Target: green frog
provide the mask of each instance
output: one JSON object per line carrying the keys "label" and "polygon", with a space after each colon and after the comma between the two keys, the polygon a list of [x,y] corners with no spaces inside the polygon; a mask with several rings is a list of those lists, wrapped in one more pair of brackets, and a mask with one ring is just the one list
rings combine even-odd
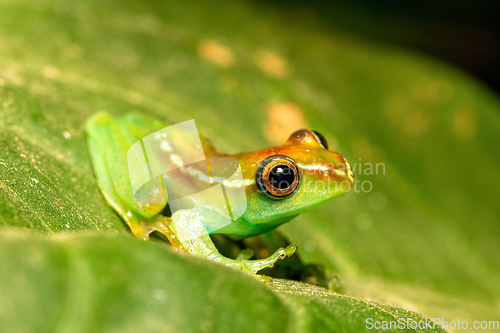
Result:
{"label": "green frog", "polygon": [[[354,182],[354,175],[346,159],[338,153],[330,151],[323,136],[317,132],[306,129],[295,131],[283,145],[237,154],[224,154],[217,151],[206,137],[198,136],[206,159],[225,157],[238,161],[241,178],[231,186],[243,191],[244,212],[233,215],[223,214],[219,208],[203,202],[198,203],[193,198],[190,208],[177,210],[170,215],[167,211],[171,190],[159,194],[165,196],[165,200],[140,201],[134,192],[129,172],[131,147],[145,137],[168,126],[154,118],[131,114],[116,118],[105,112],[95,113],[87,120],[86,127],[89,150],[99,188],[107,202],[127,224],[134,235],[143,240],[148,240],[152,232],[156,231],[167,237],[174,250],[204,257],[247,273],[266,283],[273,283],[270,277],[257,274],[262,269],[273,266],[277,261],[293,254],[298,247],[294,244],[285,244],[268,257],[253,260],[253,250],[245,249],[234,259],[222,255],[214,244],[211,234],[222,234],[236,240],[261,234],[267,234],[282,224],[288,222],[299,214],[347,192]],[[168,181],[171,189],[186,187],[190,179],[184,177],[193,174],[193,165],[184,168],[181,162],[179,170],[168,178],[161,179]],[[214,180],[207,174],[207,168],[199,168],[197,182],[210,182]],[[157,146],[168,145],[161,136],[157,136]],[[161,158],[173,158],[165,148]],[[189,140],[185,140],[186,150],[191,149]]]}

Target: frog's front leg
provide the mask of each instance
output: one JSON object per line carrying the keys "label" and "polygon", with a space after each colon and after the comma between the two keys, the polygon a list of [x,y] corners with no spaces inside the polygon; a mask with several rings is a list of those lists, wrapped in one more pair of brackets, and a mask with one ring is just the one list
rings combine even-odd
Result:
{"label": "frog's front leg", "polygon": [[[319,264],[304,263],[299,256],[295,255],[294,257],[280,264],[272,273],[273,276],[278,277],[303,281],[329,288],[330,290],[343,295],[344,290],[337,276],[329,277],[326,273],[323,266]],[[290,242],[277,230],[272,230],[256,237],[248,238],[244,240],[244,245],[248,247],[248,250],[253,250],[258,253],[268,252],[280,247],[286,247]]]}
{"label": "frog's front leg", "polygon": [[181,210],[174,213],[169,227],[173,232],[186,251],[192,254],[202,256],[223,264],[243,271],[251,275],[255,276],[262,281],[267,283],[271,282],[271,278],[256,275],[257,272],[267,267],[272,267],[277,261],[293,254],[297,248],[296,245],[290,245],[285,248],[280,248],[267,258],[257,260],[233,259],[225,257],[220,253],[213,243],[205,226],[208,218],[216,218],[221,214],[202,208],[193,208],[195,209]]}

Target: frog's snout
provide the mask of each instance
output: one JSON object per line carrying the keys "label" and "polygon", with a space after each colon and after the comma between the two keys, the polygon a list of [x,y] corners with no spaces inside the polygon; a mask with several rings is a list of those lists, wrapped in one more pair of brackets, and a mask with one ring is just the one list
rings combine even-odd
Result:
{"label": "frog's snout", "polygon": [[354,175],[351,167],[348,161],[341,155],[337,153],[332,153],[336,155],[337,155],[337,163],[334,164],[332,169],[331,172],[335,173],[336,176],[349,183],[349,185],[353,185],[354,183]]}
{"label": "frog's snout", "polygon": [[323,179],[327,181],[331,185],[332,182],[341,188],[342,192],[347,192],[353,186],[354,182],[354,175],[351,167],[348,161],[341,155],[337,153],[329,151],[329,163],[323,164]]}

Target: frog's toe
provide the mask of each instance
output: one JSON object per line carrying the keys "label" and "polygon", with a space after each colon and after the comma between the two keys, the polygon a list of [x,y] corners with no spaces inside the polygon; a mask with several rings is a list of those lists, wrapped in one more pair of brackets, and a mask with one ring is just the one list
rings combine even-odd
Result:
{"label": "frog's toe", "polygon": [[236,259],[237,260],[247,260],[251,258],[254,254],[254,251],[251,249],[245,249],[241,251]]}
{"label": "frog's toe", "polygon": [[284,259],[293,255],[296,251],[298,247],[296,244],[290,244],[285,248],[281,248],[277,251],[275,252],[279,252],[279,259],[283,260]]}
{"label": "frog's toe", "polygon": [[274,282],[273,281],[271,277],[257,274],[250,269],[249,268],[246,263],[248,263],[248,260],[239,260],[239,266],[238,268],[242,271],[250,275],[265,284],[270,285]]}
{"label": "frog's toe", "polygon": [[138,222],[136,223],[129,223],[129,226],[131,231],[136,237],[145,241],[149,240],[149,236],[151,232],[151,229],[146,227],[140,223]]}
{"label": "frog's toe", "polygon": [[284,248],[280,248],[271,255],[270,257],[262,259],[256,260],[245,260],[245,264],[254,274],[263,269],[267,267],[273,267],[276,262],[281,259],[284,259],[289,256],[293,255],[297,248],[298,245],[292,244]]}
{"label": "frog's toe", "polygon": [[[293,255],[296,251],[298,247],[296,244],[289,244],[284,250],[284,252],[285,256],[289,257],[289,256]],[[279,257],[281,258],[279,259],[285,259],[283,258]]]}
{"label": "frog's toe", "polygon": [[264,283],[264,284],[271,285],[273,282],[272,278],[268,276],[256,274],[252,275],[260,281]]}

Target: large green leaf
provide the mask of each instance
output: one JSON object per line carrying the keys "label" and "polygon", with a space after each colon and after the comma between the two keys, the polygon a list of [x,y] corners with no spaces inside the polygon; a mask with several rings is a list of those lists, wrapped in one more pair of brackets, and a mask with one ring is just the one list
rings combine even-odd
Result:
{"label": "large green leaf", "polygon": [[[320,24],[300,15],[273,12],[250,2],[184,2],[82,1],[75,3],[59,0],[0,0],[0,224],[5,227],[1,237],[0,314],[6,330],[78,329],[131,330],[160,327],[169,331],[229,328],[271,329],[278,323],[298,332],[320,326],[335,331],[363,331],[366,318],[421,318],[405,309],[447,320],[499,320],[500,270],[498,265],[500,224],[500,192],[499,155],[500,103],[491,93],[452,68],[402,51],[323,31]],[[313,287],[282,281],[271,290],[242,275],[208,261],[174,254],[156,244],[148,244],[132,239],[120,218],[109,208],[96,187],[82,127],[89,114],[104,109],[118,116],[132,111],[154,115],[173,123],[195,117],[198,127],[222,150],[232,152],[262,148],[276,137],[267,125],[269,104],[284,102],[286,116],[299,123],[302,113],[308,125],[324,134],[335,150],[345,155],[355,167],[359,190],[305,213],[281,229],[300,246],[299,253],[305,260],[323,263],[330,273],[338,273],[348,294],[341,297]],[[363,163],[384,163],[384,174],[371,175]],[[364,193],[359,186],[369,180],[372,191]],[[161,295],[172,302],[156,304]],[[63,238],[61,233],[85,232]]]}
{"label": "large green leaf", "polygon": [[414,313],[334,294],[322,288],[286,281],[277,281],[274,292],[255,279],[230,268],[188,255],[179,255],[153,244],[139,241],[130,237],[90,234],[86,236],[59,236],[49,239],[10,231],[1,234],[0,269],[2,276],[0,313],[2,320],[2,331],[69,332],[135,332],[139,331],[164,332],[233,332],[269,332],[284,331],[297,332],[325,330],[346,331],[363,331],[366,317],[379,321],[394,321],[400,318],[412,320],[426,320]]}

